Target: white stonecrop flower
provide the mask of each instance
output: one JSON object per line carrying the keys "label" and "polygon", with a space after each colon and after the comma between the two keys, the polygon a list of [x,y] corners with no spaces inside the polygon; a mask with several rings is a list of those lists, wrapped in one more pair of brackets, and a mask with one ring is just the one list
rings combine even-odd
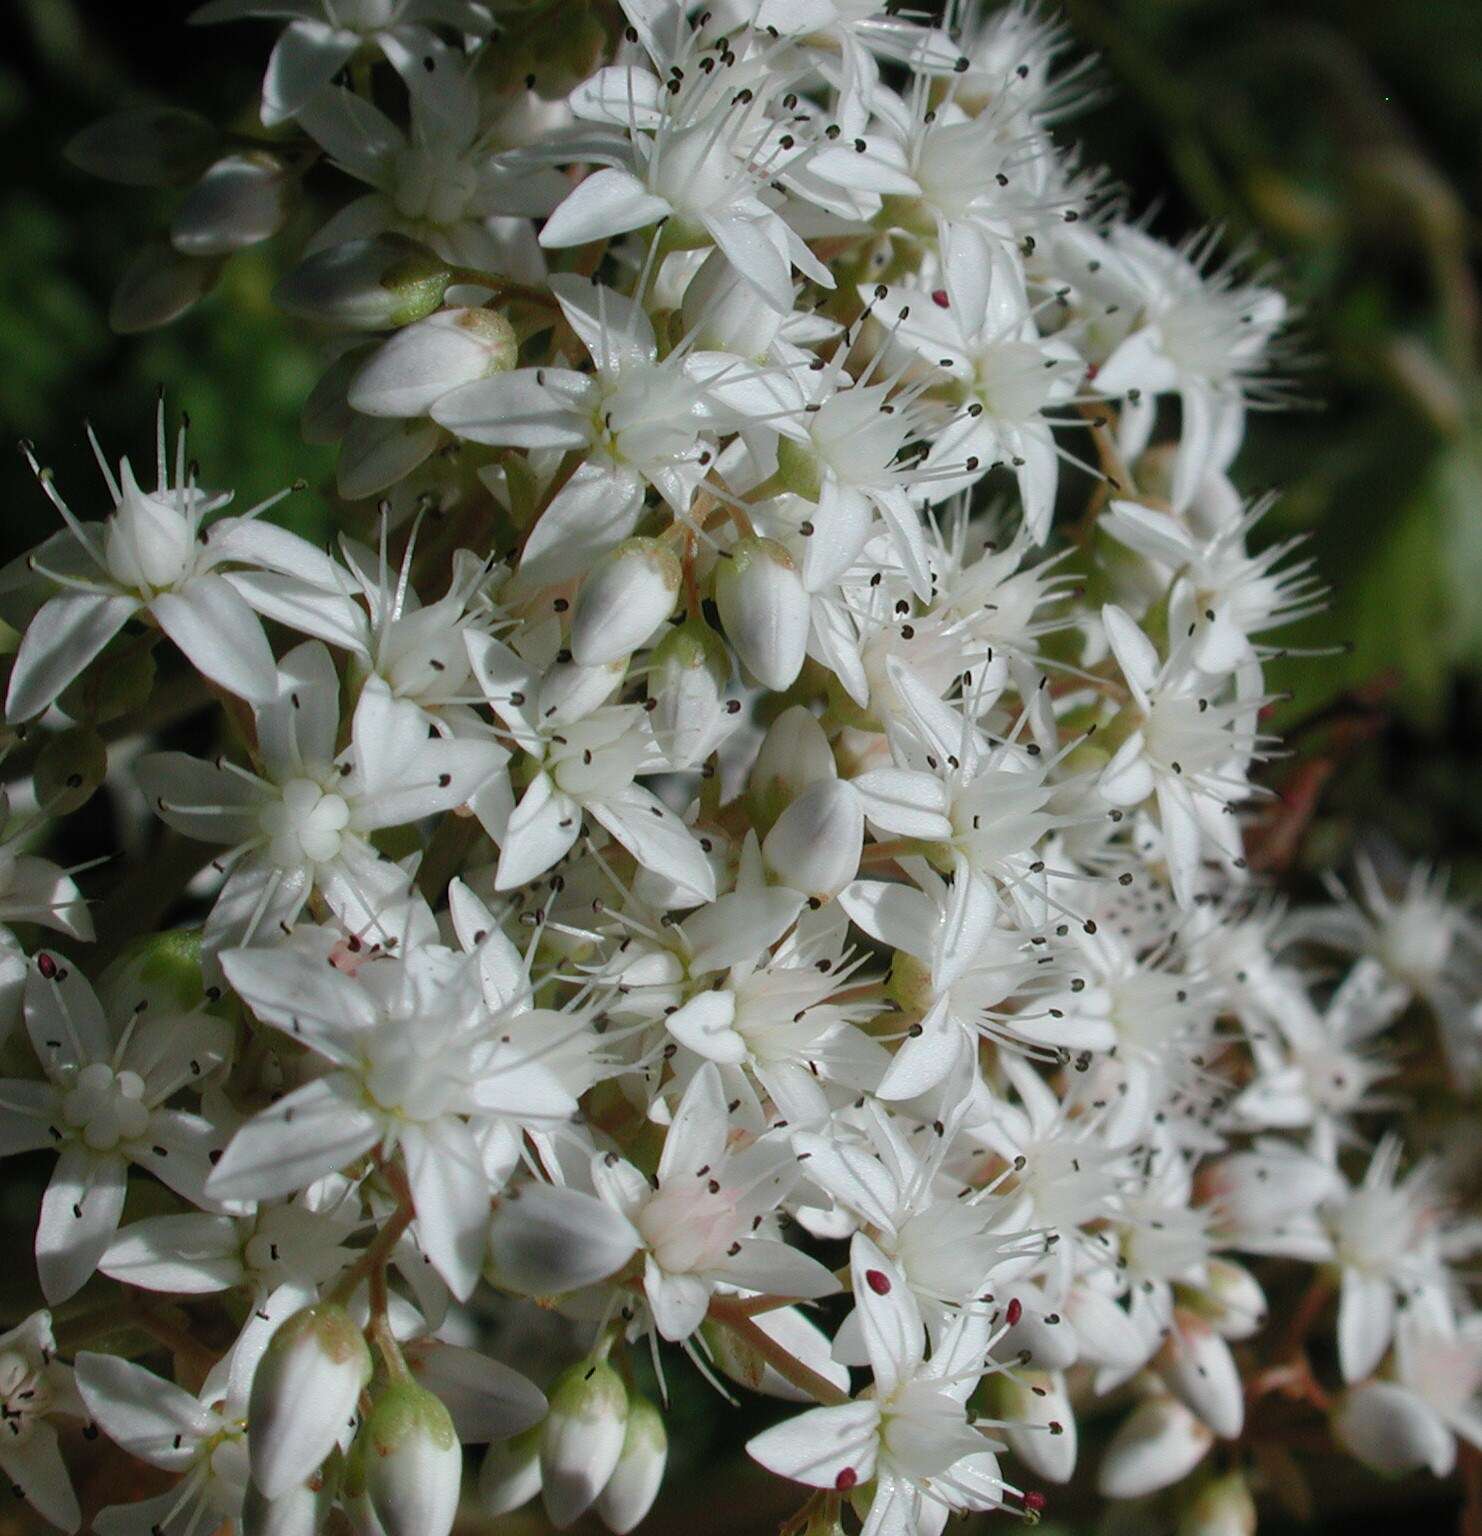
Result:
{"label": "white stonecrop flower", "polygon": [[86,1422],[91,1416],[78,1393],[72,1368],[55,1359],[55,1344],[50,1313],[36,1312],[0,1337],[0,1470],[12,1486],[44,1520],[66,1532],[75,1532],[81,1527],[81,1511],[60,1448],[54,1415]]}
{"label": "white stonecrop flower", "polygon": [[101,524],[80,522],[27,448],[28,462],[67,526],[30,555],[29,566],[43,581],[59,588],[28,624],[11,672],[5,712],[11,721],[28,720],[45,710],[132,619],[142,615],[172,640],[206,679],[252,702],[273,696],[273,657],[252,600],[233,584],[234,567],[260,568],[322,579],[329,569],[326,557],[307,541],[258,519],[282,497],[273,497],[243,515],[206,521],[227,506],[233,494],[200,489],[185,461],[185,431],[180,430],[172,482],[162,403],[158,416],[156,488],[150,493],[142,490],[126,457],[116,478],[93,443],[114,509]]}

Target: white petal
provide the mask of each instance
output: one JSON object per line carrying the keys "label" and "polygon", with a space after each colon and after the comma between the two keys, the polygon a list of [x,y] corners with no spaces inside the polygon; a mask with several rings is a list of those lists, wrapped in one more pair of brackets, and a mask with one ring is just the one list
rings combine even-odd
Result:
{"label": "white petal", "polygon": [[417,1214],[417,1230],[425,1253],[459,1300],[466,1300],[477,1283],[485,1249],[490,1216],[490,1187],[471,1133],[461,1121],[446,1118],[419,1126],[408,1126],[402,1131],[401,1146]]}
{"label": "white petal", "polygon": [[851,1268],[856,1308],[860,1311],[862,1332],[879,1396],[887,1400],[900,1384],[914,1376],[921,1365],[924,1349],[924,1329],[917,1303],[899,1270],[864,1233],[856,1233],[851,1243]]}
{"label": "white petal", "polygon": [[217,844],[234,845],[255,839],[261,832],[260,811],[270,801],[271,791],[251,784],[240,775],[180,752],[151,753],[137,760],[133,770],[152,810],[171,826],[189,837]]}
{"label": "white petal", "polygon": [[125,1197],[127,1164],[120,1154],[95,1154],[76,1144],[63,1148],[42,1201],[36,1236],[36,1258],[42,1292],[53,1307],[71,1297],[91,1276],[118,1227]]}
{"label": "white petal", "polygon": [[238,1229],[233,1218],[196,1213],[155,1217],[132,1223],[118,1234],[108,1248],[98,1266],[103,1273],[126,1284],[149,1290],[202,1295],[242,1284],[245,1272]]}
{"label": "white petal", "polygon": [[305,17],[291,22],[281,35],[270,56],[262,88],[261,122],[271,128],[297,115],[320,90],[327,85],[354,54],[361,40],[355,32]]}
{"label": "white petal", "polygon": [[579,406],[587,400],[590,385],[584,376],[560,369],[521,369],[465,384],[440,398],[431,414],[437,422],[460,437],[489,444],[537,449],[579,449],[588,445],[593,430]]}
{"label": "white petal", "polygon": [[195,576],[175,591],[160,593],[150,602],[150,611],[162,629],[203,676],[246,700],[259,703],[272,699],[276,692],[276,668],[260,620],[232,585],[220,576],[208,573]]}
{"label": "white petal", "polygon": [[558,862],[576,842],[582,827],[582,809],[568,796],[556,789],[549,775],[541,772],[531,782],[507,822],[494,887],[502,892],[524,886]]}
{"label": "white petal", "polygon": [[1392,1337],[1395,1313],[1394,1291],[1387,1279],[1346,1267],[1342,1276],[1338,1314],[1339,1359],[1344,1380],[1351,1383],[1363,1380],[1376,1369]]}
{"label": "white petal", "polygon": [[866,1483],[874,1476],[881,1414],[875,1401],[866,1400],[830,1407],[816,1408],[781,1423],[752,1438],[747,1444],[747,1453],[769,1471],[805,1485],[832,1490],[839,1487],[842,1476],[846,1487]]}
{"label": "white petal", "polygon": [[542,513],[525,547],[518,572],[521,585],[535,587],[569,579],[589,568],[592,562],[635,532],[643,506],[644,485],[637,473],[628,467],[589,462],[581,465]]}
{"label": "white petal", "polygon": [[944,787],[933,774],[889,768],[873,770],[850,780],[862,799],[866,816],[880,830],[896,835],[931,840],[950,838],[953,826],[945,814],[947,799]]}
{"label": "white petal", "polygon": [[223,965],[228,981],[258,1017],[295,1038],[339,1066],[354,1066],[362,1056],[361,1039],[376,1025],[380,1015],[370,991],[342,971],[300,951],[287,948],[275,950],[243,950],[224,955]]}
{"label": "white petal", "polygon": [[81,1511],[59,1446],[57,1432],[52,1424],[43,1419],[34,1418],[23,1448],[0,1444],[0,1469],[15,1488],[46,1521],[68,1533],[77,1532],[81,1523]]}
{"label": "white petal", "polygon": [[587,809],[644,868],[672,882],[701,901],[711,901],[715,895],[715,872],[699,843],[680,819],[651,792],[631,783],[619,791],[588,800]]}
{"label": "white petal", "polygon": [[660,1184],[695,1176],[702,1167],[718,1168],[724,1160],[729,1124],[726,1098],[720,1074],[715,1065],[707,1062],[697,1072],[687,1088],[666,1137],[658,1171]]}
{"label": "white petal", "polygon": [[211,1432],[214,1420],[205,1406],[178,1386],[121,1357],[85,1352],[76,1358],[76,1384],[92,1416],[107,1436],[132,1456],[168,1471],[181,1471],[193,1461],[200,1441]]}
{"label": "white petal", "polygon": [[672,1342],[678,1342],[688,1338],[699,1326],[705,1315],[709,1303],[710,1287],[705,1280],[692,1273],[671,1274],[661,1269],[651,1256],[646,1259],[644,1278],[645,1292],[659,1335]]}
{"label": "white petal", "polygon": [[238,1130],[207,1183],[214,1198],[261,1200],[294,1193],[320,1177],[352,1162],[376,1145],[381,1129],[378,1118],[362,1105],[356,1085],[338,1073],[329,1078],[316,1080],[263,1110]]}
{"label": "white petal", "polygon": [[49,599],[33,617],[24,634],[11,671],[6,704],[6,717],[13,722],[27,720],[41,713],[82,672],[141,606],[137,598],[69,591]]}
{"label": "white petal", "polygon": [[580,245],[641,229],[668,217],[673,211],[665,199],[651,193],[630,171],[607,167],[591,173],[570,192],[540,230],[539,243],[549,250]]}

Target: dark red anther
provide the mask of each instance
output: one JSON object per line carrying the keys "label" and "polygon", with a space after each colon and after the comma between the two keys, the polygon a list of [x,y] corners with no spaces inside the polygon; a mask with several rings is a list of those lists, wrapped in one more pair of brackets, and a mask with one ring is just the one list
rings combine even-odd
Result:
{"label": "dark red anther", "polygon": [[858,1484],[858,1472],[851,1467],[845,1467],[837,1475],[835,1481],[835,1488],[839,1491],[848,1491]]}
{"label": "dark red anther", "polygon": [[1038,1514],[1042,1512],[1046,1506],[1046,1497],[1043,1493],[1031,1490],[1023,1494],[1022,1501],[1024,1509],[1031,1513]]}
{"label": "dark red anther", "polygon": [[891,1282],[887,1275],[876,1269],[866,1270],[865,1277],[866,1281],[872,1291],[878,1295],[887,1295],[891,1289]]}
{"label": "dark red anther", "polygon": [[1016,1326],[1021,1319],[1023,1310],[1022,1304],[1018,1298],[1013,1298],[1008,1303],[1006,1309],[1006,1319],[1009,1326]]}
{"label": "dark red anther", "polygon": [[949,307],[949,295],[945,289],[937,289],[932,292],[931,296],[933,301],[937,306],[945,309]]}
{"label": "dark red anther", "polygon": [[40,952],[36,957],[38,969],[43,977],[48,980],[52,980],[56,977],[58,968],[55,959],[45,952]]}

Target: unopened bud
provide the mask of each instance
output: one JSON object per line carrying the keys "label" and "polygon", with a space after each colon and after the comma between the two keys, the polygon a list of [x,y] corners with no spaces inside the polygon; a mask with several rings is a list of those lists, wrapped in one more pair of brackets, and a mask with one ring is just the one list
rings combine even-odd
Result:
{"label": "unopened bud", "polygon": [[109,315],[110,328],[121,334],[135,334],[168,324],[193,307],[214,285],[221,271],[221,260],[187,257],[167,244],[146,246],[129,266],[114,293]]}
{"label": "unopened bud", "polygon": [[490,1224],[489,1257],[485,1272],[493,1284],[514,1292],[536,1296],[554,1296],[592,1285],[621,1269],[639,1246],[642,1239],[629,1221],[610,1205],[590,1194],[564,1186],[530,1183],[502,1197]]}
{"label": "unopened bud", "polygon": [[1244,1476],[1238,1470],[1214,1479],[1203,1486],[1180,1516],[1176,1536],[1254,1536],[1257,1529],[1257,1510]]}
{"label": "unopened bud", "polygon": [[355,1455],[360,1492],[385,1536],[447,1536],[456,1515],[461,1487],[462,1449],[448,1410],[437,1396],[412,1382],[397,1382],[380,1394],[357,1437]]}
{"label": "unopened bud", "polygon": [[548,1393],[550,1410],[542,1430],[540,1459],[543,1499],[548,1516],[558,1528],[565,1529],[592,1505],[615,1470],[623,1449],[628,1411],[627,1391],[620,1376],[607,1361],[581,1361],[561,1375]]}
{"label": "unopened bud", "polygon": [[638,537],[623,542],[597,560],[578,593],[571,625],[571,648],[574,659],[581,665],[596,665],[616,660],[639,648],[672,612],[681,581],[681,566],[672,551],[655,539]]}
{"label": "unopened bud", "polygon": [[285,310],[296,317],[347,329],[378,329],[402,326],[424,318],[440,308],[452,275],[448,265],[427,248],[403,236],[387,233],[370,238],[351,241],[314,253],[287,274],[274,289],[274,300]]}
{"label": "unopened bud", "polygon": [[338,1493],[340,1456],[334,1454],[322,1470],[275,1499],[268,1499],[255,1484],[248,1482],[241,1517],[241,1536],[314,1536],[324,1528]]}
{"label": "unopened bud", "polygon": [[481,308],[448,308],[405,327],[379,347],[356,376],[348,391],[348,403],[357,411],[373,416],[413,417],[426,415],[443,395],[457,387],[515,367],[519,345],[509,321],[497,311]]}
{"label": "unopened bud", "polygon": [[371,1359],[362,1332],[342,1307],[326,1302],[300,1311],[286,1320],[273,1335],[255,1371],[248,1405],[248,1450],[253,1481],[268,1499],[276,1500],[316,1471],[335,1447],[353,1415],[360,1392],[371,1378]]}
{"label": "unopened bud", "polygon": [[774,692],[784,692],[796,679],[804,663],[810,618],[809,600],[796,566],[785,547],[773,539],[745,538],[732,547],[730,559],[720,561],[715,577],[715,598],[724,630],[745,666],[762,686]]}
{"label": "unopened bud", "polygon": [[1240,1340],[1253,1336],[1265,1325],[1268,1309],[1265,1293],[1256,1278],[1243,1266],[1223,1258],[1211,1258],[1207,1264],[1205,1283],[1193,1295],[1188,1304],[1211,1322],[1220,1334],[1227,1339]]}
{"label": "unopened bud", "polygon": [[481,1466],[478,1484],[478,1503],[483,1512],[492,1517],[500,1516],[520,1507],[538,1494],[541,1488],[540,1448],[544,1426],[537,1425],[507,1441],[491,1443]]}
{"label": "unopened bud", "polygon": [[156,187],[185,185],[201,174],[219,145],[219,132],[210,122],[194,113],[170,107],[142,107],[111,114],[79,131],[65,148],[66,158],[81,170],[105,180],[129,186]]}
{"label": "unopened bud", "polygon": [[291,213],[298,183],[281,160],[267,151],[255,150],[226,156],[214,163],[183,199],[170,226],[171,244],[184,255],[199,257],[224,256],[272,237],[281,230]]}
{"label": "unopened bud", "polygon": [[1228,1439],[1238,1436],[1243,1426],[1243,1390],[1239,1371],[1227,1343],[1207,1321],[1180,1307],[1174,1311],[1172,1326],[1153,1363],[1171,1391],[1192,1410],[1220,1437]]}
{"label": "unopened bud", "polygon": [[596,1513],[616,1536],[625,1536],[641,1522],[650,1510],[661,1484],[667,1460],[667,1437],[660,1411],[646,1397],[631,1397],[622,1450],[613,1473],[596,1501]]}
{"label": "unopened bud", "polygon": [[858,793],[848,781],[831,779],[814,783],[787,807],[768,833],[761,847],[766,870],[777,882],[818,901],[828,901],[857,876],[863,846],[864,814]]}
{"label": "unopened bud", "polygon": [[815,782],[837,778],[837,768],[830,743],[818,721],[804,705],[794,705],[778,715],[769,728],[750,771],[747,790],[747,808],[756,827],[765,834],[790,803]]}
{"label": "unopened bud", "polygon": [[1214,1433],[1177,1399],[1160,1397],[1145,1400],[1123,1421],[1105,1452],[1098,1471],[1097,1488],[1103,1496],[1115,1499],[1138,1498],[1174,1484],[1192,1471],[1214,1442]]}
{"label": "unopened bud", "polygon": [[1330,1418],[1335,1439],[1351,1455],[1374,1470],[1387,1475],[1399,1475],[1426,1465],[1437,1477],[1449,1474],[1456,1455],[1454,1436],[1437,1414],[1416,1394],[1395,1381],[1371,1380],[1341,1394],[1332,1408]]}
{"label": "unopened bud", "polygon": [[655,703],[649,719],[656,740],[675,769],[693,767],[712,751],[727,721],[725,692],[731,675],[731,658],[721,638],[700,619],[694,618],[671,630],[654,649],[649,659],[648,696]]}

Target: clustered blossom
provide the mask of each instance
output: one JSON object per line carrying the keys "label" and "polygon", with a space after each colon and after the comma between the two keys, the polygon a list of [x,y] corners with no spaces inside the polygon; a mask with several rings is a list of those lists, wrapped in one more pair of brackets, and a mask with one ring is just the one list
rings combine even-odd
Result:
{"label": "clustered blossom", "polygon": [[[13,646],[5,713],[18,801],[0,855],[0,1154],[52,1156],[34,1244],[41,1308],[0,1339],[0,1469],[45,1521],[77,1531],[69,1423],[175,1479],[163,1493],[86,1514],[97,1532],[319,1531],[334,1514],[377,1536],[447,1536],[461,1498],[493,1517],[538,1497],[561,1528],[592,1510],[618,1534],[638,1526],[661,1489],[674,1373],[797,1404],[746,1449],[798,1493],[797,1530],[936,1536],[954,1513],[999,1510],[1032,1519],[1081,1471],[1151,1531],[1248,1532],[1295,1423],[1383,1471],[1451,1471],[1460,1441],[1482,1449],[1482,1328],[1468,1263],[1482,1244],[1445,1159],[1406,1150],[1399,1047],[1433,1027],[1455,1101],[1469,1103],[1482,1061],[1482,930],[1429,870],[1399,884],[1368,863],[1322,907],[1280,905],[1255,873],[1274,632],[1321,603],[1320,583],[1230,480],[1248,409],[1279,400],[1284,300],[1207,236],[1166,246],[1059,137],[1087,90],[1059,24],[1031,6],[950,5],[940,25],[839,0],[490,7],[471,0],[213,0],[195,20],[286,19],[263,78],[260,147],[171,109],[129,112],[83,135],[73,156],[100,173],[184,189],[169,243],[129,273],[114,312],[126,328],[168,320],[207,290],[227,257],[310,209],[320,221],[277,296],[328,338],[305,435],[338,445],[339,538],[325,551],[281,525],[278,499],[237,517],[159,426],[154,489],[104,459],[100,519],[39,476],[65,527],[0,577]],[[103,784],[135,849],[158,827],[172,858],[139,869],[145,938],[92,934],[86,875],[19,851]],[[125,1298],[111,1328],[89,1298]]]}

